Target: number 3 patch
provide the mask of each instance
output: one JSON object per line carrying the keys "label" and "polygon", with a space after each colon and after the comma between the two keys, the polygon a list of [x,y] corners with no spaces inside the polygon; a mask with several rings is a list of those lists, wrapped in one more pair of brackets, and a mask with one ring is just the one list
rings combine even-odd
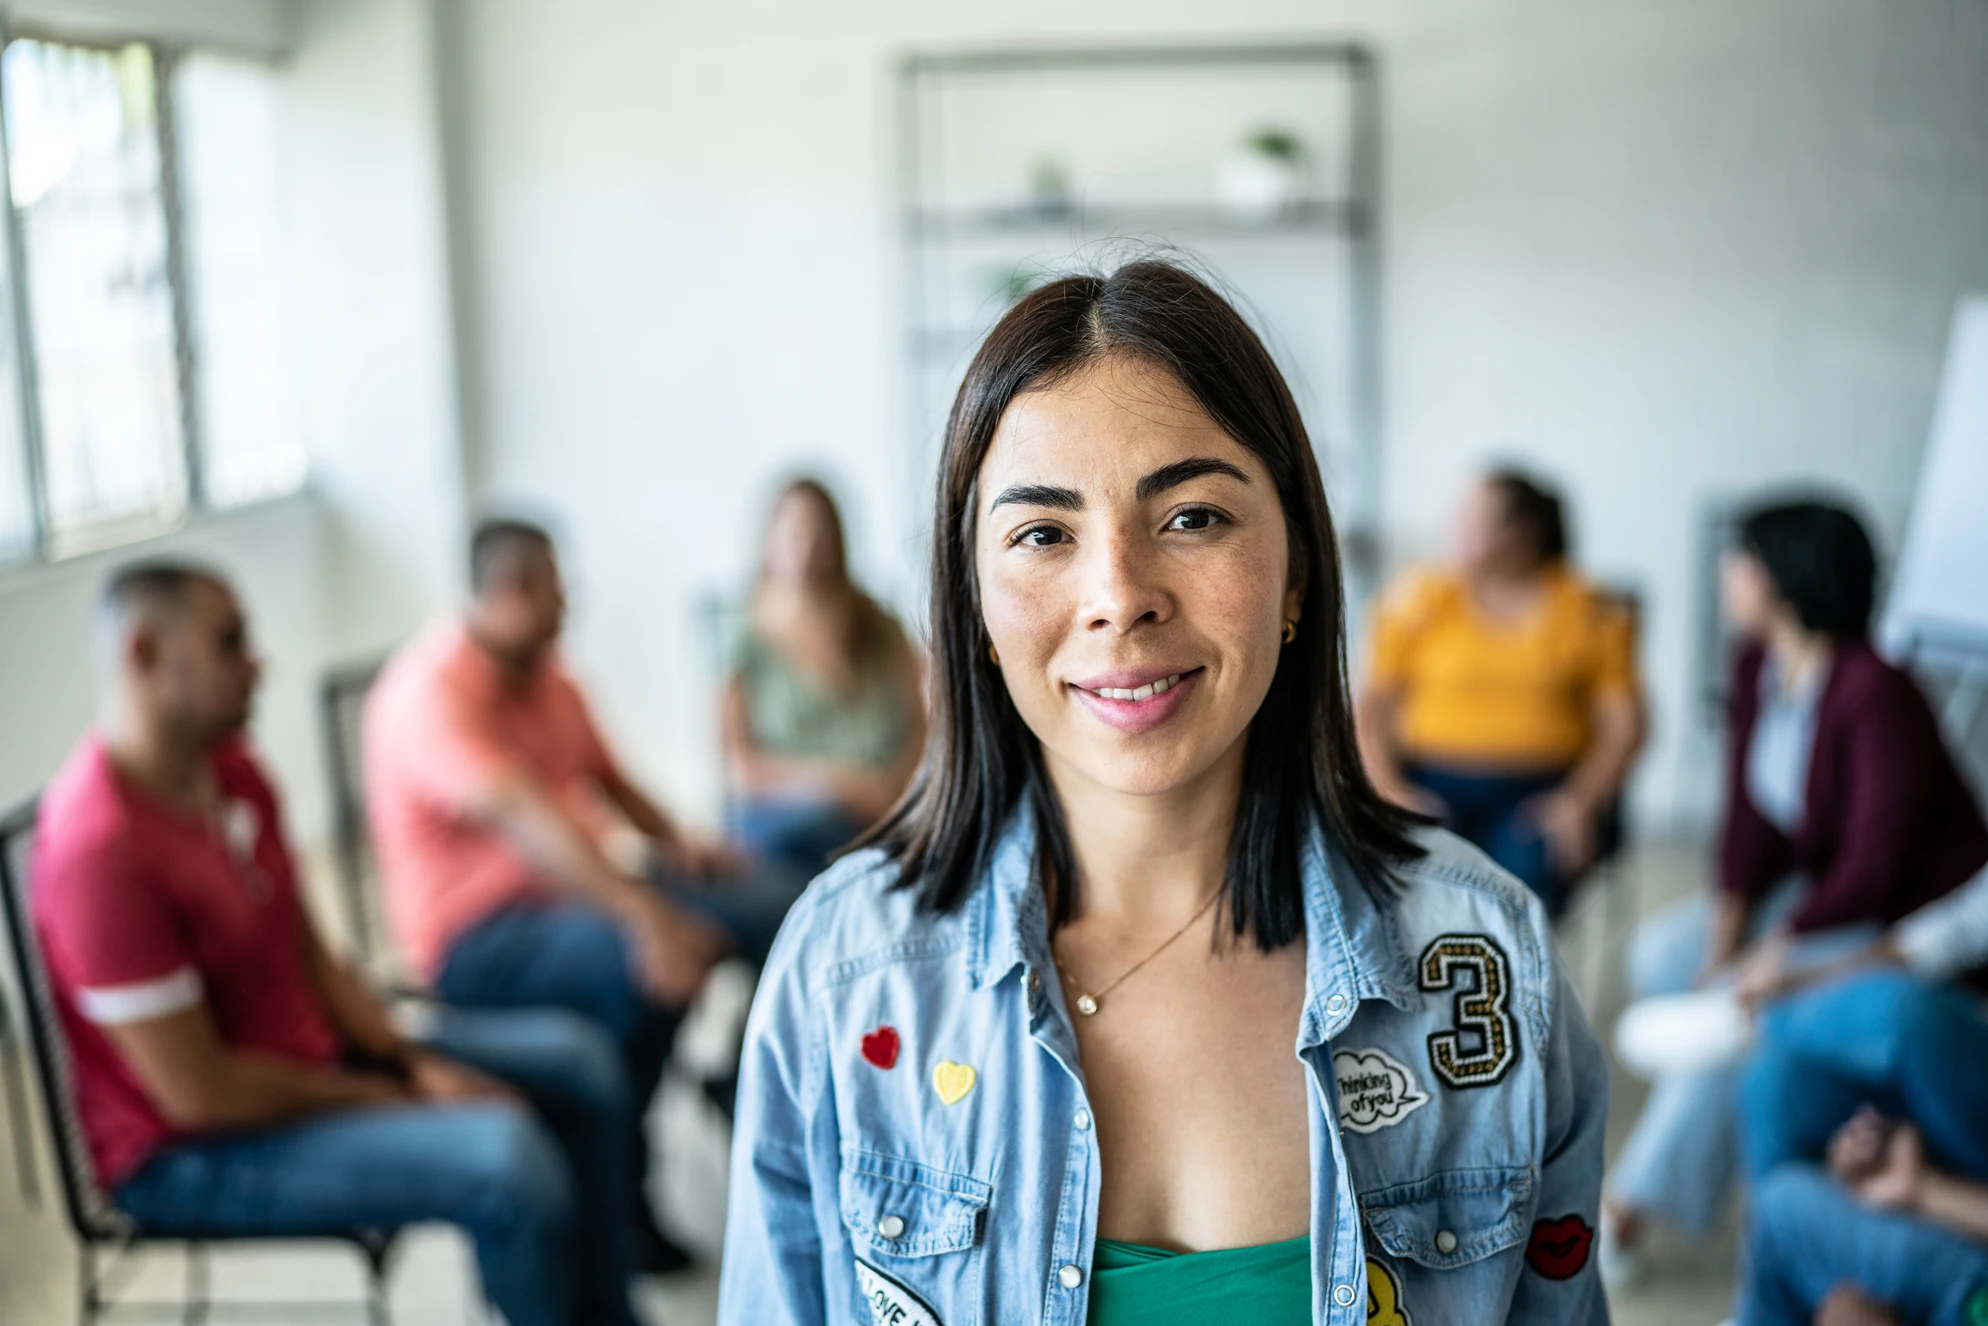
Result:
{"label": "number 3 patch", "polygon": [[[1500,946],[1483,935],[1453,934],[1439,937],[1426,948],[1420,961],[1419,984],[1427,993],[1456,989],[1452,1029],[1429,1034],[1427,1042],[1432,1070],[1448,1086],[1455,1089],[1481,1088],[1499,1083],[1517,1059],[1519,1046],[1516,1026],[1508,1011],[1509,964]],[[1468,985],[1459,989],[1459,974],[1467,972],[1472,977]]]}

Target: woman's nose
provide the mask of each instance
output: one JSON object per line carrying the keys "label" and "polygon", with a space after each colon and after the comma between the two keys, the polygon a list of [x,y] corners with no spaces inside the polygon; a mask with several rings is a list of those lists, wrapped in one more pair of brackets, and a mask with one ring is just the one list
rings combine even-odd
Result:
{"label": "woman's nose", "polygon": [[1170,598],[1160,582],[1157,552],[1146,541],[1130,534],[1120,533],[1094,543],[1084,569],[1086,584],[1080,613],[1088,629],[1124,632],[1140,621],[1159,622],[1170,614]]}

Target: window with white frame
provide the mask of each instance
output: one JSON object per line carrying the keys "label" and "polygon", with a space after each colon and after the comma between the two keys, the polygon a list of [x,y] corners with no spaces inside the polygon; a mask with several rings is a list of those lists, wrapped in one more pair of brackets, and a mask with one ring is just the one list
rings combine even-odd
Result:
{"label": "window with white frame", "polygon": [[0,106],[10,200],[0,285],[0,561],[55,557],[155,533],[202,509],[229,507],[296,489],[305,466],[287,333],[281,240],[279,83],[272,67],[255,61],[144,42],[85,44],[0,32]]}

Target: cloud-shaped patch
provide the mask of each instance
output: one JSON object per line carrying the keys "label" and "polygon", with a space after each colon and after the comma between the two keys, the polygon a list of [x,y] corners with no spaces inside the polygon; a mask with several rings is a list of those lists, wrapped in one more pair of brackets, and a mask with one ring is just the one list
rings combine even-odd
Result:
{"label": "cloud-shaped patch", "polygon": [[1333,1054],[1333,1066],[1339,1094],[1339,1122],[1344,1129],[1366,1134],[1397,1124],[1430,1099],[1420,1088],[1408,1068],[1378,1047],[1363,1050],[1339,1050]]}

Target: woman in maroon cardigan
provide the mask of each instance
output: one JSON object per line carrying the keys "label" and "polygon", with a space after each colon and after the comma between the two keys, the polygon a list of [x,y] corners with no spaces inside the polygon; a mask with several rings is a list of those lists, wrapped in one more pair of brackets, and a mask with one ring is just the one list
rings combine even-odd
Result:
{"label": "woman in maroon cardigan", "polygon": [[[1631,989],[1639,998],[1727,982],[1747,962],[1809,965],[1859,947],[1884,926],[1956,887],[1988,861],[1988,826],[1944,745],[1932,709],[1909,674],[1878,657],[1866,637],[1875,594],[1876,564],[1869,538],[1853,514],[1829,503],[1806,501],[1760,507],[1747,516],[1722,569],[1722,607],[1740,640],[1728,696],[1729,740],[1717,889],[1651,917],[1631,942]],[[1662,1216],[1690,1234],[1707,1232],[1716,1219],[1737,1163],[1733,1100],[1737,1070],[1728,1068],[1659,1079],[1610,1176],[1603,1223],[1603,1274],[1620,1284],[1635,1272],[1634,1248],[1649,1217]]]}

